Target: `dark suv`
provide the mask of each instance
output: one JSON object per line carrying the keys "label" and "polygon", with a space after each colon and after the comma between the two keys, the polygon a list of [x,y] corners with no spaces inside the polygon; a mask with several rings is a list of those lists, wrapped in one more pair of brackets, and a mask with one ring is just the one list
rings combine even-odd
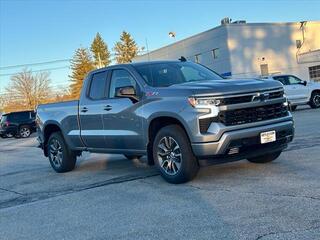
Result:
{"label": "dark suv", "polygon": [[36,130],[35,116],[35,112],[33,111],[23,111],[21,112],[13,112],[6,114],[2,115],[1,121],[0,124],[0,135],[2,138],[11,137],[16,136],[14,137],[19,137],[26,138],[30,136],[32,132]]}

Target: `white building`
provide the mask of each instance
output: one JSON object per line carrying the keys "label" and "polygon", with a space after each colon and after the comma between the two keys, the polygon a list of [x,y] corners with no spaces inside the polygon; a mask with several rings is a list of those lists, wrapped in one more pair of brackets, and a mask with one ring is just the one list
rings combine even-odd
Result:
{"label": "white building", "polygon": [[258,76],[277,73],[298,75],[301,79],[320,81],[320,21],[311,21],[288,23],[248,23],[241,21],[231,23],[225,18],[224,22],[219,26],[204,32],[195,35],[137,57],[135,61],[161,60],[170,59],[177,59],[183,56],[192,61],[198,62],[208,67],[225,76],[231,76],[235,78],[260,77]]}

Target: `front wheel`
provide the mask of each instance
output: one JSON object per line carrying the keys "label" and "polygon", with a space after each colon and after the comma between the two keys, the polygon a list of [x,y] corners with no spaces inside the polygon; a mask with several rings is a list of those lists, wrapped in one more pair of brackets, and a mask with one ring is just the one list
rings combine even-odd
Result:
{"label": "front wheel", "polygon": [[71,151],[67,145],[61,133],[59,132],[54,132],[50,137],[48,141],[47,148],[49,160],[52,167],[55,171],[59,173],[66,172],[73,170],[75,166],[76,160],[76,156],[75,152]]}
{"label": "front wheel", "polygon": [[162,176],[167,182],[178,184],[187,182],[193,179],[196,175],[199,169],[198,162],[193,153],[189,142],[188,137],[183,129],[178,125],[169,125],[160,129],[155,138],[153,142],[153,157],[154,161]]}
{"label": "front wheel", "polygon": [[14,134],[10,132],[7,133],[3,135],[5,139],[6,138],[10,138],[14,137]]}
{"label": "front wheel", "polygon": [[280,156],[281,152],[282,151],[278,151],[278,152],[271,153],[256,157],[246,159],[250,162],[257,163],[266,163],[274,161],[276,159]]}
{"label": "front wheel", "polygon": [[309,102],[311,108],[319,108],[320,106],[320,93],[319,91],[317,92],[312,93],[310,100],[310,104]]}

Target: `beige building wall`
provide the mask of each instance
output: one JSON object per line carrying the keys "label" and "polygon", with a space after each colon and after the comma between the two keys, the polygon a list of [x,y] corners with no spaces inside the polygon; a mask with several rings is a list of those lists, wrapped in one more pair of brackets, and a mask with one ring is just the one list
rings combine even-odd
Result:
{"label": "beige building wall", "polygon": [[[218,72],[219,73],[230,72],[230,57],[227,44],[227,29],[223,26],[217,27],[182,40],[178,41],[174,43],[150,52],[151,53],[139,56],[134,59],[135,62],[153,60],[178,60],[182,55],[186,58],[191,61],[195,61],[195,56],[198,56],[200,63]],[[214,49],[219,49],[219,57],[216,59],[214,59],[212,51]]]}
{"label": "beige building wall", "polygon": [[[302,24],[300,22],[292,23],[234,23],[219,26],[150,52],[134,59],[134,61],[163,60],[177,60],[181,55],[192,61],[196,61],[196,55],[198,61],[203,64],[221,74],[227,76],[231,73],[233,78],[261,77],[261,64],[265,72],[267,68],[269,74],[275,73],[288,74],[293,74],[305,80],[309,80],[309,67],[320,65],[320,21],[309,21]],[[219,52],[218,58],[212,57],[212,50],[218,48]],[[301,44],[301,49],[297,48],[297,39]]]}
{"label": "beige building wall", "polygon": [[[261,64],[268,68],[269,74],[275,73],[292,74],[304,79],[309,79],[309,72],[308,67],[320,64],[319,58],[320,40],[320,22],[307,22],[303,24],[299,23],[277,23],[271,24],[267,23],[231,24],[227,25],[228,39],[228,46],[230,54],[232,77],[248,77],[261,76]],[[297,48],[297,40],[301,41],[301,49]]]}

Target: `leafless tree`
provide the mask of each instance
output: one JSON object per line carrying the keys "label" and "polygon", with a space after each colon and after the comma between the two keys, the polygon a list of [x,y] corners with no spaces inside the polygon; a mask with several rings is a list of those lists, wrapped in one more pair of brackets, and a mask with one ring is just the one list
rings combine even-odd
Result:
{"label": "leafless tree", "polygon": [[20,105],[23,104],[26,109],[35,109],[39,103],[44,102],[48,97],[50,93],[50,85],[51,79],[49,78],[50,72],[41,72],[33,74],[31,70],[24,69],[23,71],[16,74],[11,77],[11,81],[9,85],[6,89],[10,98],[10,103],[15,102]]}

